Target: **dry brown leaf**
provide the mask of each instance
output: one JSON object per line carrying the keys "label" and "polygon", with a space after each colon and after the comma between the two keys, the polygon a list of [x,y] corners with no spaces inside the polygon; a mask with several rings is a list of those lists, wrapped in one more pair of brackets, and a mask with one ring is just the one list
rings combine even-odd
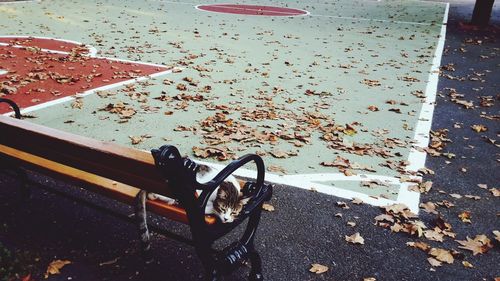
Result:
{"label": "dry brown leaf", "polygon": [[82,109],[83,107],[83,102],[82,98],[76,98],[71,104],[71,108],[76,109]]}
{"label": "dry brown leaf", "polygon": [[467,223],[471,223],[471,213],[468,211],[463,211],[463,212],[458,215],[458,216],[462,222]]}
{"label": "dry brown leaf", "polygon": [[285,174],[286,172],[286,171],[283,167],[276,165],[269,165],[268,167],[267,165],[267,170],[271,172],[277,172]]}
{"label": "dry brown leaf", "polygon": [[393,223],[394,221],[394,217],[391,215],[386,214],[382,214],[377,216],[376,215],[375,219],[377,222],[380,221],[387,221]]}
{"label": "dry brown leaf", "polygon": [[339,202],[336,202],[336,204],[339,208],[340,207],[344,209],[348,209],[350,208],[347,204],[347,203],[341,201],[337,201]]}
{"label": "dry brown leaf", "polygon": [[65,265],[70,264],[71,264],[71,261],[65,260],[54,260],[48,265],[47,270],[44,276],[44,277],[46,280],[49,276],[50,275],[60,274],[60,271]]}
{"label": "dry brown leaf", "polygon": [[456,240],[454,241],[458,242],[461,246],[458,247],[460,248],[472,251],[473,255],[482,254],[486,253],[487,251],[493,247],[493,245],[490,240],[484,235],[475,235],[477,236],[473,239],[472,239],[467,236],[466,239],[468,240]]}
{"label": "dry brown leaf", "polygon": [[433,248],[427,253],[437,259],[438,261],[445,262],[449,264],[452,264],[454,261],[453,255],[447,250],[439,248]]}
{"label": "dry brown leaf", "polygon": [[488,189],[488,188],[487,184],[477,184],[477,186],[483,189]]}
{"label": "dry brown leaf", "polygon": [[485,132],[489,129],[486,126],[482,125],[472,125],[471,127],[474,131],[479,133],[480,132]]}
{"label": "dry brown leaf", "polygon": [[345,240],[350,243],[355,244],[364,244],[364,238],[358,233],[360,232],[356,232],[356,233],[350,236],[345,235]]}
{"label": "dry brown leaf", "polygon": [[364,203],[361,199],[354,197],[356,198],[353,198],[351,202],[354,204],[360,205],[360,204]]}
{"label": "dry brown leaf", "polygon": [[424,232],[424,236],[428,239],[434,241],[443,242],[444,240],[444,235],[434,230],[425,230]]}
{"label": "dry brown leaf", "polygon": [[376,281],[376,278],[372,277],[367,277],[362,280],[364,281]]}
{"label": "dry brown leaf", "polygon": [[432,257],[428,257],[430,258],[427,258],[428,262],[432,265],[431,266],[435,267],[439,267],[443,264],[441,262],[436,259]]}
{"label": "dry brown leaf", "polygon": [[315,264],[311,264],[311,268],[308,270],[313,273],[320,274],[327,272],[329,269],[328,267],[320,264],[314,263]]}
{"label": "dry brown leaf", "polygon": [[427,243],[419,241],[415,242],[407,242],[406,245],[410,247],[416,248],[426,252],[430,249],[430,247]]}
{"label": "dry brown leaf", "polygon": [[467,268],[472,268],[474,267],[470,262],[466,261],[462,261],[462,265]]}
{"label": "dry brown leaf", "polygon": [[271,151],[270,153],[273,157],[278,158],[288,158],[289,156],[289,154],[287,152],[279,150],[273,150],[275,151]]}
{"label": "dry brown leaf", "polygon": [[356,226],[356,223],[351,221],[350,221],[346,223],[348,224],[347,225],[352,227]]}
{"label": "dry brown leaf", "polygon": [[275,210],[274,206],[273,206],[270,204],[265,203],[262,205],[262,209],[269,212],[274,212]]}
{"label": "dry brown leaf", "polygon": [[495,241],[496,239],[499,243],[500,241],[500,231],[496,230],[494,230],[493,233],[495,237]]}
{"label": "dry brown leaf", "polygon": [[493,194],[494,197],[499,197],[500,195],[500,190],[497,188],[492,188],[488,190]]}
{"label": "dry brown leaf", "polygon": [[418,206],[425,211],[425,212],[433,214],[438,214],[438,212],[436,210],[436,205],[432,202],[428,201],[430,202],[422,203]]}
{"label": "dry brown leaf", "polygon": [[131,140],[132,145],[136,145],[140,143],[144,140],[142,136],[129,136],[129,137]]}

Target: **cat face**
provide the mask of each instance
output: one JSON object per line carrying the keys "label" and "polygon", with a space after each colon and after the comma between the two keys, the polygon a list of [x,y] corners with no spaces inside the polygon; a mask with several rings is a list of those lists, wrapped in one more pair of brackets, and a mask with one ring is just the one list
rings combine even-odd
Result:
{"label": "cat face", "polygon": [[214,209],[216,212],[215,214],[218,216],[222,223],[229,223],[233,222],[240,213],[244,205],[248,202],[249,198],[242,198],[238,187],[236,187],[230,182],[223,182],[219,187],[216,198],[214,202]]}

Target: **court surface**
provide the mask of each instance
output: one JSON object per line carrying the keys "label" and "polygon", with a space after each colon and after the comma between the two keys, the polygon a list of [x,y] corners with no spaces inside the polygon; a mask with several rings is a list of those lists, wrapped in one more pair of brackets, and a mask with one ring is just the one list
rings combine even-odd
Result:
{"label": "court surface", "polygon": [[[448,5],[434,2],[400,1],[243,1],[235,3],[221,3],[210,1],[109,1],[41,1],[0,3],[0,94],[20,103],[29,121],[85,136],[148,150],[167,143],[175,145],[184,153],[200,161],[222,164],[246,153],[257,153],[263,157],[268,169],[266,180],[346,198],[358,198],[370,204],[379,205],[401,202],[418,212],[419,193],[407,189],[418,182],[423,171],[436,91],[438,70],[444,42]],[[251,166],[240,176],[252,176]],[[9,108],[0,107],[0,113],[9,114]]]}

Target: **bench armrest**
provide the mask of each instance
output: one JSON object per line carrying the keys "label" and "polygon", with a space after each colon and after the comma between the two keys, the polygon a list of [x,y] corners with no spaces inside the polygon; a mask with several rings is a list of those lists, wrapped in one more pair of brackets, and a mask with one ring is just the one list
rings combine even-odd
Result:
{"label": "bench armrest", "polygon": [[21,115],[20,110],[17,104],[13,101],[9,99],[4,98],[0,98],[0,103],[3,102],[9,104],[13,109],[15,113],[15,118],[20,119],[21,119]]}
{"label": "bench armrest", "polygon": [[265,168],[264,163],[261,157],[257,155],[253,154],[248,154],[243,156],[238,159],[233,161],[217,174],[213,179],[206,183],[202,184],[198,183],[199,189],[203,190],[202,194],[201,194],[199,199],[200,205],[203,209],[206,205],[210,196],[219,185],[227,178],[231,175],[238,169],[248,163],[252,161],[256,164],[257,170],[257,177],[256,181],[253,185],[253,192],[248,194],[248,197],[260,197],[263,191],[265,176]]}

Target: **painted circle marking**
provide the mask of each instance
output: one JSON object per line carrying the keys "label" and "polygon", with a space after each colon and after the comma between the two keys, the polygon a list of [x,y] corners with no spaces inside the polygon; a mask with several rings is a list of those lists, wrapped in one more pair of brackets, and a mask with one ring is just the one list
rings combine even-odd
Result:
{"label": "painted circle marking", "polygon": [[284,16],[288,17],[293,16],[302,16],[307,15],[310,13],[304,10],[271,6],[254,5],[232,4],[211,4],[209,5],[200,5],[196,6],[197,9],[209,12],[223,13],[230,14],[246,15],[261,16]]}

